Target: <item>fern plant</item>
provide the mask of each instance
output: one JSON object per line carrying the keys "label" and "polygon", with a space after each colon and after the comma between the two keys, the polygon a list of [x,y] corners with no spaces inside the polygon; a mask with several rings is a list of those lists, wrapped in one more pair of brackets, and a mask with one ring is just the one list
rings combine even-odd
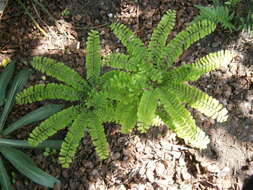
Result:
{"label": "fern plant", "polygon": [[97,31],[91,31],[88,36],[87,44],[86,67],[86,79],[85,79],[72,69],[60,62],[49,58],[35,57],[31,63],[34,68],[48,75],[57,79],[64,83],[53,83],[36,85],[26,89],[17,95],[17,103],[22,104],[31,103],[47,99],[60,99],[71,102],[71,106],[57,113],[46,120],[33,130],[28,140],[31,145],[36,146],[60,130],[68,126],[68,131],[61,148],[59,160],[63,167],[68,167],[72,161],[82,138],[87,131],[90,134],[97,153],[100,158],[103,159],[107,158],[109,153],[109,147],[104,130],[103,123],[111,120],[112,104],[106,97],[101,89],[103,82],[101,75],[100,39]]}
{"label": "fern plant", "polygon": [[219,0],[218,0],[216,1],[215,1],[213,6],[207,7],[198,5],[194,6],[200,10],[199,15],[198,15],[194,18],[193,23],[198,22],[198,21],[207,19],[217,24],[221,24],[221,25],[224,29],[228,29],[231,31],[237,31],[241,30],[246,33],[250,35],[248,36],[253,36],[253,3],[252,1],[240,0],[231,0],[225,1],[223,5]]}
{"label": "fern plant", "polygon": [[[17,140],[11,138],[11,134],[23,126],[42,120],[47,118],[53,114],[59,111],[62,107],[61,105],[56,105],[52,104],[41,107],[25,115],[16,121],[7,125],[8,116],[13,107],[15,100],[16,94],[23,88],[26,83],[28,78],[30,75],[30,71],[26,69],[22,70],[13,78],[13,75],[15,67],[15,63],[11,61],[6,67],[3,72],[0,73],[0,101],[1,105],[0,110],[0,186],[2,190],[12,190],[13,188],[11,184],[9,176],[5,166],[5,162],[8,161],[21,173],[36,183],[44,186],[53,188],[56,183],[60,183],[60,181],[38,168],[29,156],[19,149],[28,148],[34,148],[25,140]],[[39,145],[38,148],[60,148],[62,141],[52,140],[48,140]]]}
{"label": "fern plant", "polygon": [[124,25],[119,23],[113,23],[110,28],[127,49],[128,54],[118,53],[109,54],[105,59],[104,64],[115,69],[105,74],[107,81],[104,86],[107,92],[107,96],[116,101],[115,119],[121,124],[123,133],[129,133],[137,124],[140,131],[145,132],[151,125],[164,123],[178,135],[192,145],[198,148],[205,148],[209,142],[209,139],[201,129],[196,126],[195,121],[184,105],[188,105],[206,115],[221,122],[226,121],[228,117],[226,109],[215,99],[193,86],[189,85],[188,81],[194,81],[200,78],[204,74],[231,60],[232,54],[227,51],[222,51],[210,54],[197,60],[197,61],[191,64],[187,64],[174,68],[173,64],[190,45],[209,34],[215,30],[216,25],[210,21],[204,20],[191,25],[181,32],[168,43],[166,43],[167,38],[174,26],[176,15],[175,11],[169,10],[162,18],[158,25],[154,30],[149,43],[147,46],[129,29]]}

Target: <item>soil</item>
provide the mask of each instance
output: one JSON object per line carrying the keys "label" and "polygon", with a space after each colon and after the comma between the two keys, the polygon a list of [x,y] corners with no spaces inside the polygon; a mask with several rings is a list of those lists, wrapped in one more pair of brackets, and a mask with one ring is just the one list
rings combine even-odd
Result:
{"label": "soil", "polygon": [[[231,33],[218,28],[214,33],[201,40],[186,51],[177,64],[191,63],[195,59],[212,52],[223,49],[235,50],[235,56],[232,62],[216,71],[207,74],[193,84],[220,101],[228,108],[230,117],[227,123],[219,123],[204,116],[194,110],[192,112],[199,126],[210,135],[211,141],[210,145],[205,151],[199,151],[188,146],[173,133],[164,126],[152,128],[146,135],[135,132],[129,135],[123,135],[119,133],[119,125],[108,125],[107,134],[111,150],[110,158],[104,161],[99,160],[96,156],[95,151],[88,136],[84,138],[72,166],[68,169],[62,169],[57,161],[57,154],[46,157],[42,156],[42,151],[30,150],[26,151],[42,169],[61,180],[61,186],[54,189],[83,190],[103,190],[108,189],[123,190],[127,189],[138,190],[167,190],[196,190],[240,190],[243,182],[248,176],[253,174],[253,169],[252,165],[253,159],[252,143],[253,139],[253,113],[252,109],[253,95],[253,40],[242,33]],[[54,19],[43,13],[39,7],[31,1],[27,1],[26,6],[46,33],[46,36],[41,33],[17,2],[18,1],[10,0],[0,24],[0,60],[7,57],[19,62],[19,69],[29,66],[29,62],[33,56],[48,56],[63,62],[83,74],[85,40],[90,29],[100,30],[103,56],[108,53],[123,50],[122,46],[108,28],[109,24],[115,21],[119,21],[127,25],[134,30],[139,37],[146,43],[150,37],[152,30],[165,12],[169,9],[177,10],[177,24],[169,39],[184,28],[198,12],[194,5],[207,5],[208,1],[194,0],[73,0],[47,0],[41,1],[51,13]],[[17,172],[16,181],[14,185],[17,190],[30,190],[47,189],[29,181]],[[22,106],[15,106],[15,110],[10,119],[13,120],[22,114],[40,105],[38,104]],[[29,126],[17,132],[16,137],[24,140],[35,126]],[[44,82],[45,77],[37,72],[30,80],[29,85]],[[62,138],[66,135],[63,131],[56,136]],[[47,77],[45,81],[52,80]]]}

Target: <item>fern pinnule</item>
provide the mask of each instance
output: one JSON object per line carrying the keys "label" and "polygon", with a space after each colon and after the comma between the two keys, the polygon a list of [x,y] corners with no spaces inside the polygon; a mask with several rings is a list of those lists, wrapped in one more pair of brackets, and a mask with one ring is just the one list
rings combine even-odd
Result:
{"label": "fern pinnule", "polygon": [[55,99],[60,99],[70,101],[79,101],[84,95],[84,93],[79,92],[71,87],[62,84],[50,83],[48,84],[39,84],[28,88],[24,90],[20,93],[17,96],[16,100],[18,104],[24,104],[36,102],[44,100]]}
{"label": "fern pinnule", "polygon": [[179,33],[170,41],[166,47],[163,52],[163,60],[167,63],[167,67],[173,64],[182,54],[185,50],[189,48],[192,44],[206,36],[215,30],[216,26],[214,23],[207,20],[204,20],[193,24],[189,26],[184,30]]}
{"label": "fern pinnule", "polygon": [[100,42],[99,35],[98,31],[93,30],[88,34],[88,38],[86,46],[87,46],[86,64],[87,76],[86,75],[87,80],[92,80],[90,81],[94,84],[97,80],[100,74],[101,70],[101,61],[100,50],[101,52],[100,46]]}
{"label": "fern pinnule", "polygon": [[36,146],[41,143],[49,137],[53,135],[59,130],[64,128],[67,126],[72,124],[72,123],[76,118],[79,112],[80,106],[72,106],[55,114],[43,122],[31,132],[30,136],[28,140],[29,144]]}
{"label": "fern pinnule", "polygon": [[72,69],[64,64],[53,59],[44,57],[36,57],[32,60],[31,64],[35,69],[40,71],[45,74],[52,77],[56,78],[56,79],[65,83],[80,91],[89,89],[87,82],[76,72]]}
{"label": "fern pinnule", "polygon": [[61,164],[64,168],[68,168],[73,160],[74,156],[82,138],[84,135],[84,129],[86,128],[87,124],[87,119],[86,115],[87,113],[86,111],[82,111],[77,117],[70,128],[69,129],[66,137],[65,138],[61,148],[59,160]]}

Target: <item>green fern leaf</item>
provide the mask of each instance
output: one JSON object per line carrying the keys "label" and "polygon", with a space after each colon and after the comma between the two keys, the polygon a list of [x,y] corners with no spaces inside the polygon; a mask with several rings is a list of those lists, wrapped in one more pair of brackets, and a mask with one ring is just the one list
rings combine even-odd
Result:
{"label": "green fern leaf", "polygon": [[78,90],[82,91],[84,90],[89,89],[87,82],[76,72],[72,69],[62,63],[57,61],[53,59],[42,57],[34,57],[32,63],[31,63],[34,68],[49,76],[51,76],[69,85]]}
{"label": "green fern leaf", "polygon": [[53,115],[43,122],[32,131],[28,140],[29,144],[36,146],[41,143],[49,137],[55,134],[58,130],[62,129],[71,124],[72,124],[73,120],[75,120],[79,113],[80,107],[81,106],[72,106]]}
{"label": "green fern leaf", "polygon": [[65,138],[61,148],[59,160],[61,164],[64,168],[68,168],[73,160],[75,154],[82,138],[84,135],[84,129],[85,129],[87,125],[87,120],[86,122],[87,116],[86,118],[87,112],[85,111],[81,111],[83,112],[79,114],[73,123],[71,127],[69,127],[69,130],[66,137]]}
{"label": "green fern leaf", "polygon": [[17,95],[16,100],[18,104],[24,104],[31,103],[48,99],[60,99],[70,101],[77,101],[81,99],[85,95],[70,87],[65,85],[53,83],[48,83],[50,84],[39,84],[26,89]]}
{"label": "green fern leaf", "polygon": [[157,90],[153,89],[151,90],[145,90],[141,98],[138,108],[137,116],[141,126],[140,125],[139,129],[141,132],[145,132],[149,127],[151,125],[152,121],[155,117],[156,107],[157,109],[158,95]]}
{"label": "green fern leaf", "polygon": [[162,103],[165,110],[170,116],[171,119],[174,127],[174,130],[179,137],[184,139],[188,143],[189,143],[197,148],[203,149],[206,148],[210,141],[203,131],[196,126],[195,121],[188,110],[184,107],[181,104],[181,103],[175,94],[170,91],[166,91],[161,89],[159,92],[161,103]]}
{"label": "green fern leaf", "polygon": [[151,56],[155,64],[160,62],[160,57],[162,49],[165,47],[168,36],[174,27],[175,23],[176,16],[176,12],[172,10],[168,10],[170,11],[167,11],[161,19],[161,20],[158,25],[153,32],[151,38],[151,40],[148,47]]}
{"label": "green fern leaf", "polygon": [[98,155],[100,159],[104,159],[108,158],[109,154],[109,146],[106,137],[103,125],[102,125],[98,119],[94,114],[90,114],[89,119],[89,123],[88,130],[92,140],[93,145],[95,146],[96,152]]}
{"label": "green fern leaf", "polygon": [[223,122],[227,120],[228,116],[228,112],[219,101],[216,100],[200,90],[192,86],[185,84],[171,84],[168,88],[172,90],[179,95],[177,96],[180,97],[181,101],[188,103],[191,107],[196,109],[207,116],[217,120],[219,122]]}
{"label": "green fern leaf", "polygon": [[136,65],[131,64],[131,62],[129,60],[129,56],[121,53],[111,53],[113,54],[109,54],[106,58],[104,62],[105,65],[115,68],[125,70],[134,72],[138,70],[137,69]]}
{"label": "green fern leaf", "polygon": [[199,15],[194,18],[193,23],[195,23],[204,20],[209,20],[217,24],[221,24],[225,29],[234,30],[236,29],[234,25],[232,24],[232,20],[234,16],[233,14],[230,14],[229,8],[225,6],[206,7],[198,5],[195,5],[200,11]]}
{"label": "green fern leaf", "polygon": [[214,23],[206,20],[204,20],[193,24],[189,26],[178,34],[176,36],[173,40],[171,40],[164,50],[163,53],[163,60],[168,63],[166,64],[169,66],[173,64],[182,54],[182,53],[194,43],[200,39],[206,36],[215,30],[216,26]]}
{"label": "green fern leaf", "polygon": [[140,60],[139,55],[145,56],[149,54],[147,54],[147,50],[143,42],[128,28],[124,25],[119,23],[114,23],[110,26],[113,31],[113,32],[119,39],[125,47],[126,47],[129,54],[138,57],[134,57],[138,60],[136,63]]}
{"label": "green fern leaf", "polygon": [[100,50],[101,52],[100,43],[99,35],[98,31],[96,31],[92,30],[88,35],[87,46],[86,64],[87,72],[87,80],[91,80],[94,85],[95,83],[95,82],[98,78],[100,74],[101,66],[101,61]]}
{"label": "green fern leaf", "polygon": [[116,117],[118,121],[121,125],[122,126],[121,131],[123,134],[127,134],[130,133],[137,123],[137,103],[132,101],[126,101],[128,102],[123,101],[125,102],[119,102],[117,105],[115,113],[116,114],[115,119]]}
{"label": "green fern leaf", "polygon": [[223,65],[227,65],[232,59],[233,55],[231,51],[218,51],[220,52],[211,53],[206,56],[201,58],[194,63],[192,64],[185,64],[181,66],[169,71],[166,76],[169,83],[173,82],[180,83],[178,82],[189,81],[193,81],[197,80],[203,75],[206,73],[216,69]]}

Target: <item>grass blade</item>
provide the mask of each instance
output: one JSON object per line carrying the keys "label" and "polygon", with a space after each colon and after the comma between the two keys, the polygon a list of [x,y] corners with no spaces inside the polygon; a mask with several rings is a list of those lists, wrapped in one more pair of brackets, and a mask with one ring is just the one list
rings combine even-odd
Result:
{"label": "grass blade", "polygon": [[11,185],[10,179],[7,173],[6,168],[5,169],[1,156],[0,158],[0,179],[1,189],[4,190],[14,190],[12,186]]}

